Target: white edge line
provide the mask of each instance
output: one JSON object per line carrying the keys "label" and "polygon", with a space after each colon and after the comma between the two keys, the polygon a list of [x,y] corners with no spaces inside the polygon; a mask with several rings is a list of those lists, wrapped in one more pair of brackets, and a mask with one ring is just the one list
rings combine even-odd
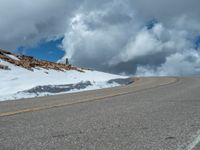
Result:
{"label": "white edge line", "polygon": [[195,135],[193,140],[186,148],[186,150],[192,150],[194,147],[195,149],[195,147],[200,141],[200,131],[199,129],[196,135]]}
{"label": "white edge line", "polygon": [[176,150],[184,150],[182,149],[187,150],[193,150],[196,146],[199,142],[200,144],[200,130],[198,130],[196,134],[193,136],[192,137],[190,141],[188,143],[181,146]]}

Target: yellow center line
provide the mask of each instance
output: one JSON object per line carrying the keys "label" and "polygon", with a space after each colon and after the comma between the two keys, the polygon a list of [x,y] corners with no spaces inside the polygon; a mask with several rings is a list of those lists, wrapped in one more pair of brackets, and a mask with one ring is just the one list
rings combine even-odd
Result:
{"label": "yellow center line", "polygon": [[15,111],[7,112],[0,113],[0,117],[12,116],[15,115],[24,113],[33,112],[49,109],[54,108],[66,106],[76,104],[84,103],[92,101],[102,100],[103,99],[115,97],[129,94],[138,92],[150,89],[156,88],[162,86],[168,85],[178,82],[178,79],[176,78],[172,78],[176,80],[172,81],[171,81],[168,83],[161,84],[156,86],[144,89],[137,90],[133,91],[123,92],[115,94],[93,98],[85,99],[86,100],[81,100],[73,102],[69,102],[63,103],[47,106],[36,107],[24,109]]}

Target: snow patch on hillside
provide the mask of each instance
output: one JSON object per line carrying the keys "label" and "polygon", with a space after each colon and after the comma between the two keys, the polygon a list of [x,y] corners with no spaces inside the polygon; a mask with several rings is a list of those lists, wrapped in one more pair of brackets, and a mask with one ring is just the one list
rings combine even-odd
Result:
{"label": "snow patch on hillside", "polygon": [[[122,78],[123,79],[128,77],[116,75],[101,72],[88,70],[84,70],[84,72],[81,72],[74,70],[65,71],[49,70],[41,68],[34,68],[33,71],[28,70],[24,68],[16,66],[0,59],[0,64],[6,65],[11,69],[9,70],[0,70],[0,100],[10,100],[17,99],[34,97],[39,96],[53,95],[58,94],[68,93],[89,90],[112,87],[121,85],[120,83],[114,82],[108,82],[111,81],[109,80]],[[29,92],[30,90],[35,88],[39,86],[42,86],[47,88],[49,86],[50,87],[54,86],[56,90],[57,86],[63,86],[64,88],[62,89],[68,89],[65,91],[61,90],[60,92],[42,92],[38,91],[34,92]],[[83,83],[87,83],[85,82],[91,83],[89,84],[83,88],[74,88],[75,86],[79,87],[79,84]],[[73,88],[66,88],[70,86]]]}
{"label": "snow patch on hillside", "polygon": [[6,56],[7,56],[14,60],[21,61],[15,56],[10,54],[6,54]]}

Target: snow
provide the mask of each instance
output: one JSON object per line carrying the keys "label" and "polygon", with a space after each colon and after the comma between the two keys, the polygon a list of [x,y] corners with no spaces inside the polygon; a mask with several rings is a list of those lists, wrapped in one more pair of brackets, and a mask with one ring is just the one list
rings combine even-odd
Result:
{"label": "snow", "polygon": [[19,60],[16,56],[8,54],[5,55],[11,58],[11,59],[19,61]]}
{"label": "snow", "polygon": [[[9,70],[0,70],[0,101],[17,99],[35,97],[35,96],[54,95],[51,93],[45,93],[35,94],[23,93],[22,91],[28,90],[38,86],[53,85],[59,85],[76,84],[82,82],[91,81],[92,85],[87,87],[87,88],[79,90],[72,90],[65,93],[97,89],[111,87],[120,85],[115,83],[109,84],[106,82],[109,80],[119,78],[127,78],[127,77],[100,72],[96,71],[84,70],[85,72],[84,73],[73,70],[68,71],[64,71],[48,70],[40,68],[35,69],[32,71],[14,65],[4,61],[0,59],[0,63],[5,65],[9,67],[11,69]],[[56,93],[59,94],[63,94],[61,93]]]}

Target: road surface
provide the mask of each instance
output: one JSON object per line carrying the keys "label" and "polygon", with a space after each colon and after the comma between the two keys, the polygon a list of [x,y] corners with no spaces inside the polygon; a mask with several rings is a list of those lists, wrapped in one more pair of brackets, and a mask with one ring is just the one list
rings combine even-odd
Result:
{"label": "road surface", "polygon": [[180,150],[200,150],[200,78],[181,78],[167,77],[153,78],[139,78],[131,85],[113,88],[70,94],[39,98],[22,100],[0,102],[0,150],[91,150]]}

